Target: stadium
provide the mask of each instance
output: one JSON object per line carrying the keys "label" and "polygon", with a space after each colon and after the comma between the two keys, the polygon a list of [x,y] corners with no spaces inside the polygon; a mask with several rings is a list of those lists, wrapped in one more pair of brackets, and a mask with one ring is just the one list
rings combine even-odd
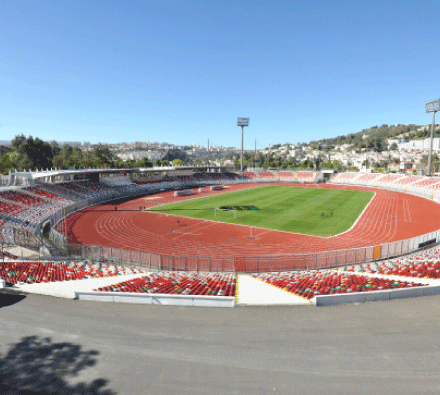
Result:
{"label": "stadium", "polygon": [[0,395],[120,395],[439,394],[440,388],[438,331],[440,327],[440,147],[438,54],[426,39],[439,29],[438,2],[220,1],[0,1],[0,89]]}
{"label": "stadium", "polygon": [[[2,179],[2,243],[3,259],[11,262],[3,267],[1,277],[4,283],[24,290],[64,280],[99,277],[106,281],[83,293],[70,289],[76,299],[111,300],[125,301],[123,295],[136,296],[139,303],[233,306],[237,304],[310,304],[320,305],[427,295],[438,293],[438,269],[432,259],[438,253],[433,249],[439,241],[440,207],[439,203],[440,178],[386,174],[339,173],[332,171],[291,171],[229,172],[219,167],[164,168],[116,170],[112,169],[58,170],[12,174]],[[278,295],[268,297],[252,288],[262,283],[269,284],[279,290]],[[28,262],[17,255],[25,249]],[[116,275],[129,275],[128,281],[124,281]],[[236,285],[241,275],[241,288]]]}

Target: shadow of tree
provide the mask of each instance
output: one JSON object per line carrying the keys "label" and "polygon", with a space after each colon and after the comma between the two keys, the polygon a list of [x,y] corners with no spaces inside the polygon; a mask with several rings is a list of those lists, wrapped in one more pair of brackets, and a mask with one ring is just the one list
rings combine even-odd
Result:
{"label": "shadow of tree", "polygon": [[81,382],[72,386],[67,380],[77,377],[79,372],[96,364],[96,357],[99,353],[94,350],[82,351],[80,345],[65,342],[61,343],[53,343],[51,338],[42,338],[35,336],[23,337],[20,342],[12,345],[6,355],[2,355],[0,361],[0,395],[62,394],[70,394],[75,395],[79,394],[114,395],[113,391],[104,388],[107,384],[108,380],[100,378],[88,383]]}
{"label": "shadow of tree", "polygon": [[0,289],[0,308],[12,305],[19,302],[25,298],[26,298],[26,295],[14,292],[9,292],[6,290],[2,289],[1,291]]}

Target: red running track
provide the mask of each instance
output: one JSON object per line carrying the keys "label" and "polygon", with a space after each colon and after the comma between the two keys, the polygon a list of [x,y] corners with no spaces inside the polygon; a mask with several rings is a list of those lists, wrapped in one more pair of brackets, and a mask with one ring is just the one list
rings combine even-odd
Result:
{"label": "red running track", "polygon": [[[120,204],[115,212],[115,205],[106,205],[89,208],[73,215],[68,218],[64,227],[58,225],[58,230],[70,231],[70,241],[89,245],[94,244],[132,250],[147,251],[152,253],[197,256],[247,256],[314,252],[347,249],[377,245],[413,237],[440,229],[440,205],[427,199],[392,191],[362,187],[331,185],[271,184],[251,184],[227,186],[226,190],[200,193],[195,196],[174,197],[172,191],[140,198]],[[139,206],[150,207],[178,200],[188,199],[245,188],[257,187],[262,185],[287,185],[294,187],[342,188],[374,191],[375,195],[354,226],[346,232],[332,237],[325,238],[258,228],[200,220],[149,212],[139,211]],[[179,218],[180,225],[176,225]]]}

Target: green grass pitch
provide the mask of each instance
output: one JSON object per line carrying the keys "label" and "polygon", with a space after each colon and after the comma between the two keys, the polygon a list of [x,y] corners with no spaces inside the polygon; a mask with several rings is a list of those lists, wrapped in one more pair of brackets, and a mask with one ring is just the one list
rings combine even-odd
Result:
{"label": "green grass pitch", "polygon": [[[246,225],[269,229],[326,237],[344,232],[350,228],[372,198],[374,192],[337,189],[289,187],[281,186],[264,186],[182,201],[154,207],[148,210],[161,213],[228,223]],[[225,211],[218,209],[224,206],[255,206],[260,210],[239,210]]]}

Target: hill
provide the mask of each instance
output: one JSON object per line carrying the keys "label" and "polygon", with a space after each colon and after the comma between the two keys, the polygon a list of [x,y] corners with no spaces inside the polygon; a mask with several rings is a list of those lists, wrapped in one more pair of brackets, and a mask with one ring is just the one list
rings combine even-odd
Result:
{"label": "hill", "polygon": [[[356,133],[352,133],[345,136],[338,136],[334,138],[324,139],[316,141],[311,141],[310,145],[314,146],[327,147],[337,145],[347,144],[351,146],[355,149],[359,149],[363,148],[370,149],[376,152],[380,152],[387,149],[388,144],[387,140],[391,138],[414,139],[430,137],[430,125],[420,125],[410,124],[402,125],[403,124],[390,125],[384,124],[380,126],[373,126]],[[435,137],[440,137],[440,129],[438,129],[438,125],[436,125]]]}

